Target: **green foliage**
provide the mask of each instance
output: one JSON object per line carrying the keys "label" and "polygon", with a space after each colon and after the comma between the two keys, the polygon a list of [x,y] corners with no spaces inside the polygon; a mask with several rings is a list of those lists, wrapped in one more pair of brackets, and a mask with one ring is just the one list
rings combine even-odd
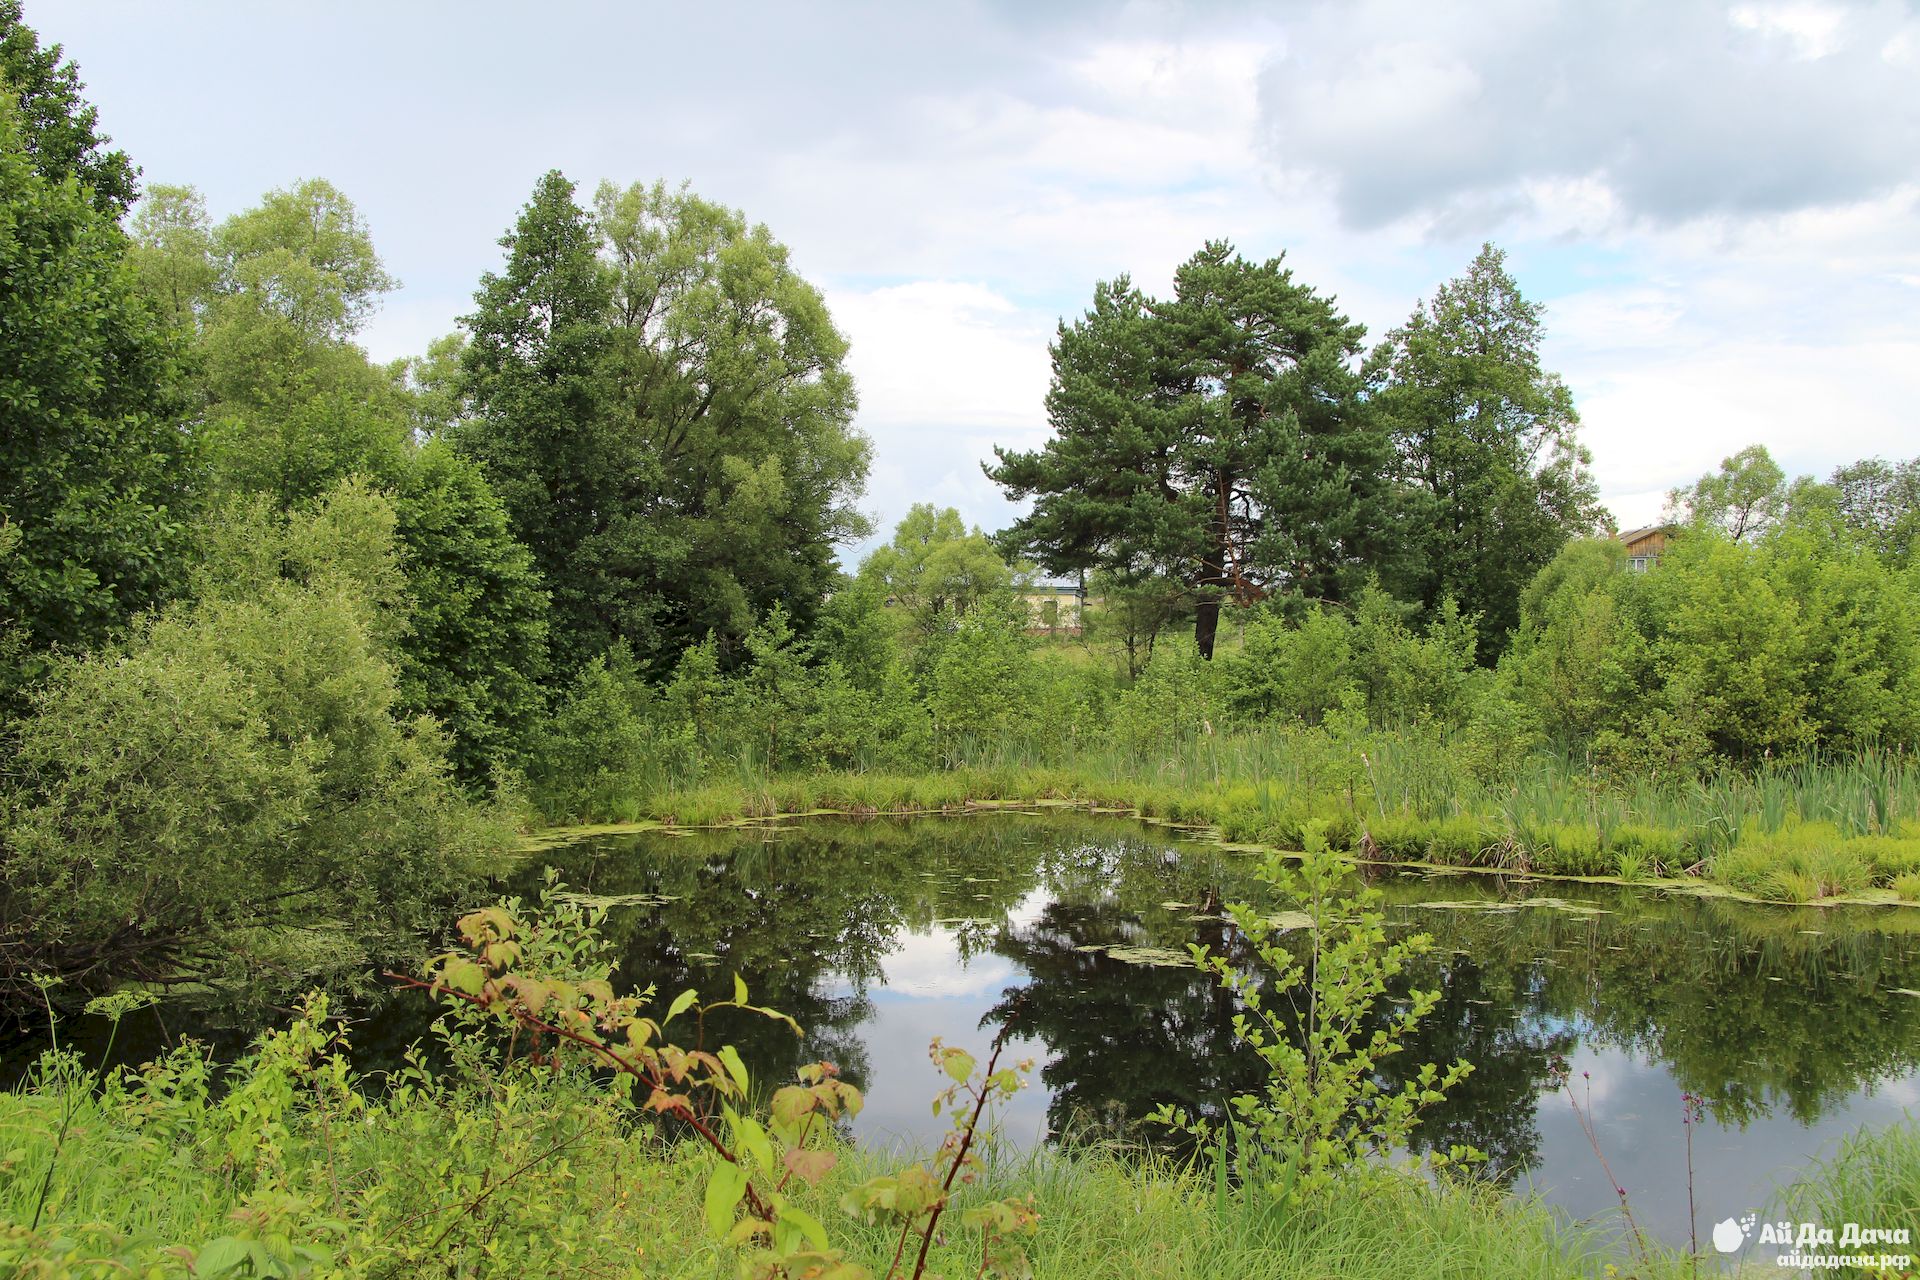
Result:
{"label": "green foliage", "polygon": [[[59,178],[42,171],[55,156],[38,152],[11,97],[0,91],[0,318],[0,531],[0,665],[0,704],[16,702],[20,688],[45,672],[49,650],[80,651],[100,642],[134,615],[165,600],[179,585],[196,476],[193,446],[175,424],[176,349],[133,285],[124,260],[125,238],[98,206],[97,192],[80,186],[63,168],[84,162],[80,154],[58,162]],[[38,60],[31,31],[18,25],[17,5],[0,10],[0,46],[8,59]],[[70,64],[53,79],[73,88]],[[55,154],[66,144],[42,137]]]}
{"label": "green foliage", "polygon": [[981,609],[969,612],[952,630],[943,634],[934,648],[927,679],[927,707],[946,750],[951,751],[954,741],[1003,734],[1033,724],[1037,671],[1030,642],[1024,637],[1020,623],[1003,612]]}
{"label": "green foliage", "polygon": [[4,983],[11,999],[31,972],[59,973],[80,993],[133,979],[208,982],[236,997],[268,996],[318,975],[340,980],[363,971],[366,956],[403,954],[443,899],[504,844],[505,833],[452,789],[441,732],[430,721],[403,719],[385,636],[401,614],[387,607],[401,580],[393,562],[391,509],[376,496],[349,489],[312,513],[281,523],[261,511],[233,515],[216,554],[225,586],[153,618],[127,640],[59,665],[18,730],[12,778],[0,800],[0,916],[6,923]]}
{"label": "green foliage", "polygon": [[1147,665],[1137,681],[1119,695],[1113,712],[1111,733],[1115,745],[1135,756],[1160,755],[1215,733],[1215,721],[1224,724],[1226,706],[1219,689],[1223,682],[1219,671],[1185,646],[1162,648]]}
{"label": "green foliage", "polygon": [[860,566],[859,579],[901,609],[920,636],[930,636],[946,628],[980,602],[1006,593],[1013,585],[1013,572],[978,528],[969,531],[954,508],[937,509],[930,503],[918,503],[902,518],[891,541],[870,553]]}
{"label": "green foliage", "polygon": [[1573,543],[1526,595],[1512,654],[1503,668],[1517,696],[1569,746],[1590,748],[1619,768],[1696,768],[1708,756],[1747,760],[1920,741],[1914,662],[1920,658],[1920,615],[1907,582],[1860,545],[1803,527],[1788,527],[1758,543],[1738,543],[1707,529],[1676,539],[1654,573],[1630,574],[1610,570],[1615,554],[1593,544]]}
{"label": "green foliage", "polygon": [[1789,488],[1786,475],[1763,445],[1752,445],[1723,460],[1718,471],[1701,477],[1693,486],[1674,489],[1668,496],[1669,516],[1697,527],[1714,529],[1735,542],[1759,540],[1786,518],[1789,505]]}
{"label": "green foliage", "polygon": [[1443,286],[1375,351],[1369,363],[1382,384],[1376,402],[1393,435],[1416,497],[1405,523],[1411,576],[1404,589],[1429,608],[1450,597],[1479,624],[1478,653],[1488,662],[1500,654],[1515,623],[1520,592],[1569,538],[1592,531],[1601,517],[1587,453],[1576,441],[1577,416],[1568,388],[1539,364],[1543,308],[1523,298],[1498,249],[1485,244],[1465,275]]}
{"label": "green foliage", "polygon": [[1386,483],[1389,443],[1360,402],[1360,380],[1350,367],[1362,334],[1323,297],[1294,280],[1279,258],[1249,263],[1224,242],[1211,242],[1177,269],[1172,299],[1153,300],[1124,277],[1097,285],[1090,311],[1058,332],[1047,411],[1055,436],[1038,452],[996,451],[999,462],[987,471],[1015,499],[1036,498],[1036,506],[1003,536],[1008,545],[1031,553],[1052,573],[1103,570],[1130,584],[1163,577],[1191,591],[1199,606],[1195,640],[1203,657],[1212,657],[1221,600],[1246,601],[1274,588],[1337,599],[1358,588],[1380,552],[1392,504]]}
{"label": "green foliage", "polygon": [[1349,700],[1357,701],[1372,724],[1385,726],[1428,719],[1455,725],[1465,722],[1474,709],[1476,627],[1448,600],[1442,602],[1422,635],[1407,626],[1407,609],[1371,584],[1359,593],[1350,612],[1310,606],[1293,619],[1278,611],[1261,614],[1248,623],[1240,651],[1222,660],[1229,705],[1243,717],[1256,721],[1277,718],[1317,724]]}
{"label": "green foliage", "polygon": [[36,33],[24,23],[20,0],[0,0],[0,96],[13,98],[21,143],[36,172],[53,186],[72,179],[96,211],[106,220],[118,221],[136,197],[138,170],[123,152],[105,150],[110,138],[97,132],[98,110],[84,99],[76,65],[62,58],[61,45],[40,46]]}
{"label": "green foliage", "polygon": [[409,636],[399,651],[399,681],[404,713],[432,715],[448,733],[450,757],[458,777],[471,784],[488,781],[497,771],[519,769],[525,762],[526,743],[544,701],[538,683],[546,674],[547,602],[529,553],[510,534],[504,509],[474,465],[437,441],[417,451],[397,483],[394,500],[400,569],[407,583]]}
{"label": "green foliage", "polygon": [[1835,491],[1835,505],[1841,521],[1893,568],[1905,568],[1913,564],[1914,541],[1920,536],[1920,457],[1891,464],[1877,457],[1835,469],[1828,481]]}
{"label": "green foliage", "polygon": [[853,503],[864,480],[869,448],[850,426],[855,397],[843,364],[846,348],[816,291],[791,269],[785,248],[737,213],[665,187],[601,188],[593,217],[575,205],[572,184],[556,172],[546,176],[508,237],[506,271],[483,278],[461,363],[468,416],[454,431],[459,447],[481,461],[554,596],[554,648],[561,670],[572,670],[623,638],[650,671],[663,674],[685,648],[713,632],[730,664],[746,631],[777,602],[806,631],[833,582],[832,547],[866,531]]}
{"label": "green foliage", "polygon": [[[1382,1087],[1378,1066],[1402,1047],[1439,1000],[1438,992],[1410,990],[1403,1003],[1387,1009],[1391,987],[1410,961],[1433,946],[1425,933],[1388,941],[1378,889],[1344,887],[1353,865],[1327,848],[1323,828],[1309,826],[1297,862],[1266,854],[1257,873],[1286,906],[1279,914],[1249,903],[1229,904],[1228,912],[1266,973],[1252,974],[1204,946],[1190,946],[1194,961],[1212,974],[1240,1005],[1233,1019],[1234,1036],[1252,1048],[1266,1066],[1267,1080],[1260,1093],[1235,1095],[1224,1131],[1168,1105],[1155,1118],[1196,1135],[1234,1163],[1242,1180],[1281,1200],[1314,1200],[1344,1181],[1372,1172],[1377,1161],[1406,1148],[1421,1112],[1434,1106],[1473,1069],[1464,1060],[1444,1067],[1429,1062],[1408,1073],[1399,1090]],[[1432,1156],[1436,1168],[1478,1158],[1468,1147]],[[1287,934],[1306,933],[1300,954],[1289,945]],[[1305,1000],[1296,1021],[1286,1015]]]}

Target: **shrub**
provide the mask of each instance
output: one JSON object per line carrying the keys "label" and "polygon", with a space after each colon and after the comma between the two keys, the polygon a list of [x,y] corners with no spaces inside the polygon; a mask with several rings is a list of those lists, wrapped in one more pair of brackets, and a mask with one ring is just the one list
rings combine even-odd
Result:
{"label": "shrub", "polygon": [[[1437,1004],[1438,992],[1415,990],[1383,1012],[1390,985],[1412,959],[1432,949],[1430,936],[1418,933],[1389,943],[1379,889],[1344,887],[1353,864],[1330,850],[1317,823],[1308,825],[1297,864],[1273,853],[1262,860],[1256,876],[1293,908],[1278,917],[1251,903],[1229,904],[1228,911],[1266,973],[1251,973],[1203,946],[1189,946],[1193,957],[1242,1006],[1233,1023],[1236,1036],[1265,1062],[1268,1078],[1261,1092],[1231,1098],[1231,1123],[1223,1130],[1166,1104],[1154,1114],[1157,1121],[1189,1132],[1213,1148],[1220,1163],[1232,1160],[1244,1182],[1282,1200],[1312,1200],[1405,1148],[1422,1111],[1434,1105],[1473,1069],[1462,1060],[1444,1068],[1424,1063],[1397,1092],[1380,1088],[1377,1064],[1395,1053]],[[1430,1157],[1436,1167],[1479,1158],[1469,1147]],[[1303,958],[1290,948],[1287,935],[1296,928],[1305,932]],[[1295,1025],[1288,1014],[1304,997],[1308,1013]]]}
{"label": "shrub", "polygon": [[163,615],[126,642],[62,666],[19,731],[15,781],[0,803],[0,991],[35,971],[59,974],[77,995],[129,980],[213,982],[237,994],[270,995],[313,980],[363,970],[365,955],[399,955],[489,856],[504,851],[510,832],[462,798],[449,773],[444,738],[432,721],[397,719],[398,686],[349,584],[271,582],[245,599],[213,599]]}

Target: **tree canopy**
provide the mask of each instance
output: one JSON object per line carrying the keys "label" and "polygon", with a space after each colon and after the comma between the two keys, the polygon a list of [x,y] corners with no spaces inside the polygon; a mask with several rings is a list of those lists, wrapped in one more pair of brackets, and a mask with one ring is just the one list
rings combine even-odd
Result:
{"label": "tree canopy", "polygon": [[860,566],[859,579],[873,584],[903,612],[922,635],[929,635],[956,622],[958,618],[984,599],[1011,587],[1014,573],[980,529],[968,529],[957,510],[917,502],[899,523],[892,540],[870,553]]}
{"label": "tree canopy", "polygon": [[0,95],[0,331],[0,704],[44,668],[40,656],[56,646],[76,652],[96,644],[132,615],[157,604],[177,588],[196,485],[195,447],[177,423],[177,348],[136,289],[124,262],[125,238],[73,172],[44,173],[45,156],[28,151],[20,115],[9,98]]}
{"label": "tree canopy", "polygon": [[656,671],[710,632],[731,655],[758,617],[779,602],[802,629],[810,625],[834,579],[833,548],[867,530],[854,504],[864,485],[869,445],[851,426],[855,394],[843,364],[846,346],[817,291],[791,268],[786,249],[738,213],[664,185],[601,186],[592,216],[575,202],[573,184],[556,171],[545,176],[508,237],[506,269],[482,279],[463,362],[466,415],[454,434],[460,448],[483,463],[553,593],[555,648],[572,668],[623,639]]}
{"label": "tree canopy", "polygon": [[1557,376],[1542,369],[1543,308],[1523,298],[1500,249],[1484,245],[1465,275],[1445,284],[1375,351],[1369,363],[1380,386],[1375,400],[1397,447],[1402,473],[1411,490],[1404,535],[1411,575],[1406,590],[1429,609],[1451,597],[1466,614],[1478,616],[1483,661],[1499,655],[1515,622],[1520,591],[1570,537],[1594,531],[1603,519],[1571,395]]}
{"label": "tree canopy", "polygon": [[24,24],[20,0],[0,0],[0,94],[13,96],[19,145],[35,171],[54,184],[71,177],[84,189],[94,210],[116,222],[136,200],[138,170],[122,151],[107,149],[111,139],[98,131],[98,109],[83,98],[77,67],[57,44],[42,48],[36,33]]}
{"label": "tree canopy", "polygon": [[1196,645],[1211,657],[1222,602],[1247,603],[1279,590],[1336,599],[1357,589],[1391,519],[1387,443],[1365,409],[1356,361],[1363,332],[1275,259],[1249,262],[1225,242],[1211,242],[1178,269],[1172,299],[1152,299],[1124,277],[1096,286],[1093,305],[1079,321],[1062,325],[1052,347],[1053,379],[1046,404],[1054,436],[1038,451],[995,450],[999,462],[986,470],[1015,499],[1034,498],[1035,506],[1005,536],[1053,573],[1101,569],[1132,585],[1160,576],[1185,586],[1196,606]]}

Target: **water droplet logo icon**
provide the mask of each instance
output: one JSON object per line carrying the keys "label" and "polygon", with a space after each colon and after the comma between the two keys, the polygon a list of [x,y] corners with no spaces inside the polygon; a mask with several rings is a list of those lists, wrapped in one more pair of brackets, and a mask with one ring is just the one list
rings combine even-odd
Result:
{"label": "water droplet logo icon", "polygon": [[1712,1233],[1712,1240],[1715,1247],[1721,1253],[1732,1253],[1740,1249],[1746,1241],[1747,1235],[1755,1220],[1754,1215],[1749,1214],[1743,1221],[1730,1217],[1716,1224]]}

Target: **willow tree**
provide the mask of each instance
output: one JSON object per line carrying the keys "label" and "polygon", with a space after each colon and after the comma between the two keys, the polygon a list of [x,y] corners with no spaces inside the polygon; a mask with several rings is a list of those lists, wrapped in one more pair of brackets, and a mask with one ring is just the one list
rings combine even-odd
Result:
{"label": "willow tree", "polygon": [[1003,536],[1009,546],[1028,553],[1052,573],[1100,570],[1124,586],[1164,579],[1183,588],[1194,606],[1198,651],[1211,658],[1223,602],[1248,603],[1278,591],[1338,601],[1356,593],[1383,552],[1393,510],[1388,442],[1367,414],[1355,365],[1364,331],[1283,267],[1280,258],[1252,263],[1223,242],[1211,242],[1177,270],[1173,298],[1156,301],[1123,277],[1097,285],[1091,310],[1058,330],[1047,409],[1054,436],[1037,452],[1004,451],[987,471],[1015,500],[1034,498],[1034,508]]}

